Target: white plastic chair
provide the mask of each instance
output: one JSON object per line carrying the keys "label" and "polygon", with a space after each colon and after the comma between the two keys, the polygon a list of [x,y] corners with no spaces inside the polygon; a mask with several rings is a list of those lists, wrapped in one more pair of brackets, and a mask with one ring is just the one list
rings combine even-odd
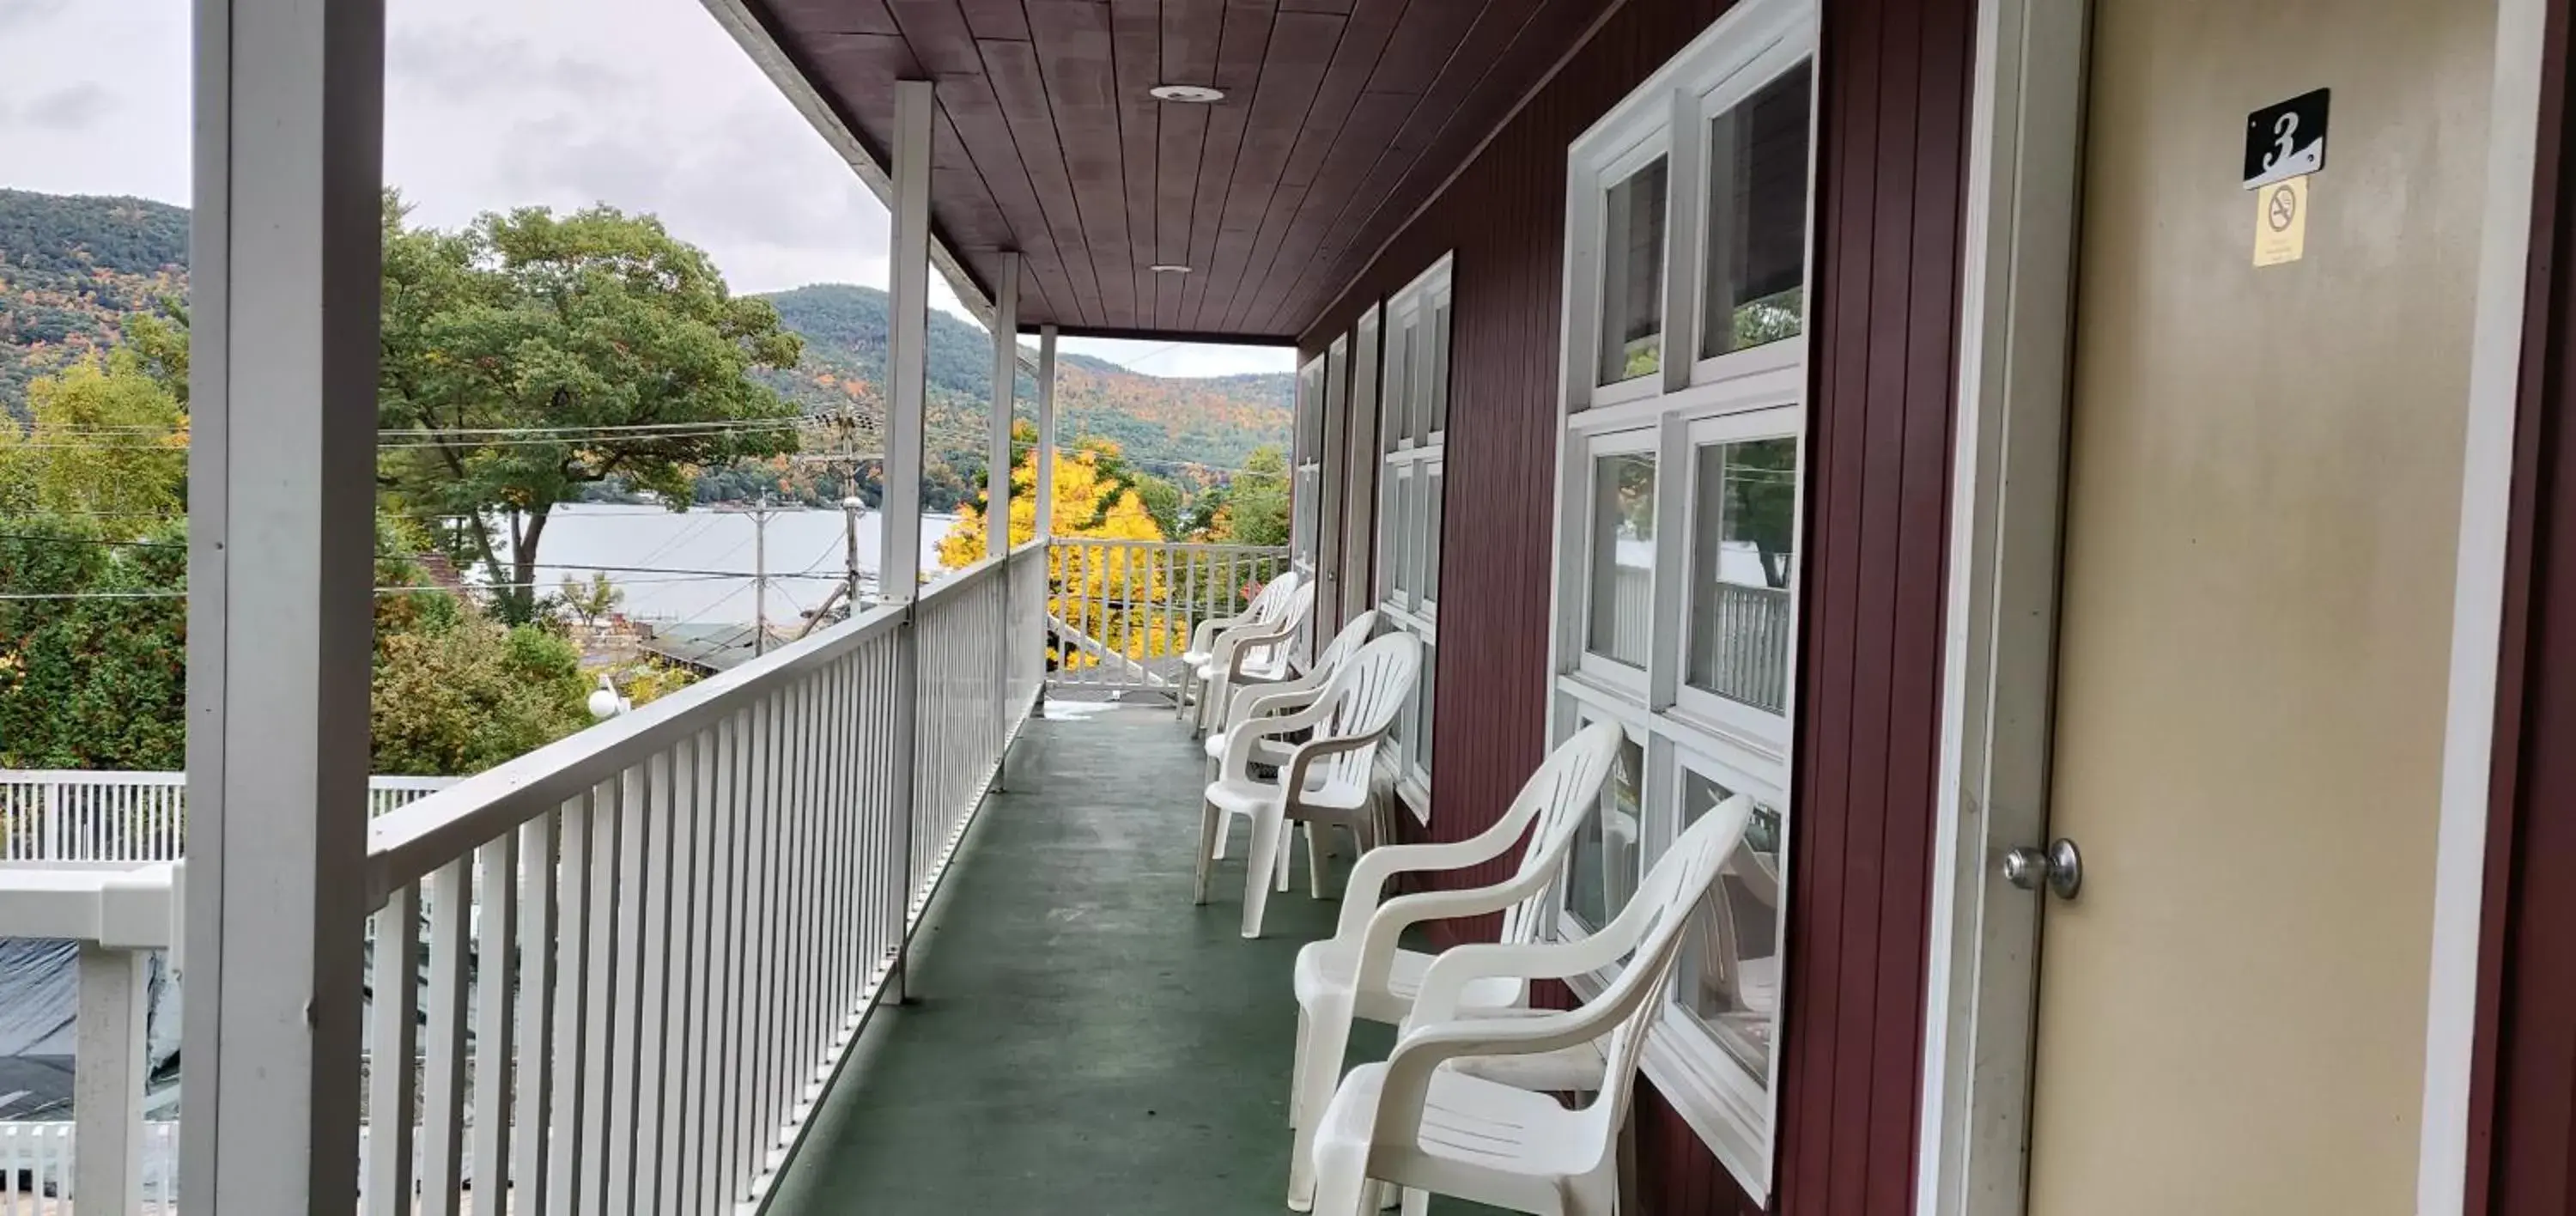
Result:
{"label": "white plastic chair", "polygon": [[[1434,1192],[1541,1216],[1609,1216],[1617,1210],[1618,1132],[1625,1121],[1642,1046],[1662,1004],[1694,907],[1707,897],[1727,856],[1739,845],[1752,813],[1751,798],[1738,795],[1715,807],[1676,840],[1622,911],[1604,928],[1580,940],[1562,943],[1465,945],[1445,952],[1428,968],[1412,1017],[1388,1061],[1356,1067],[1341,1083],[1320,1119],[1314,1147],[1317,1216],[1372,1216],[1373,1181],[1403,1187],[1406,1216],[1419,1216]],[[1550,1094],[1473,1076],[1443,1065],[1469,1058],[1556,1053],[1600,1041],[1607,1070],[1591,1101],[1569,1110]],[[1481,980],[1562,978],[1596,972],[1626,957],[1626,965],[1598,998],[1575,1010],[1506,1018],[1458,1018],[1466,994]]]}
{"label": "white plastic chair", "polygon": [[[1502,912],[1502,942],[1535,942],[1543,921],[1541,902],[1555,883],[1617,760],[1624,732],[1616,725],[1602,721],[1577,733],[1544,759],[1494,825],[1465,842],[1385,846],[1362,857],[1347,880],[1336,934],[1299,950],[1293,982],[1300,1009],[1298,1045],[1292,1075],[1290,1122],[1296,1130],[1288,1205],[1303,1211],[1313,1199],[1311,1148],[1315,1124],[1341,1074],[1352,1019],[1395,1025],[1404,1023],[1435,956],[1398,947],[1399,936],[1413,924]],[[1507,855],[1528,838],[1513,876],[1501,883],[1474,889],[1415,893],[1380,902],[1395,875],[1464,870]],[[1524,1006],[1529,985],[1518,977],[1497,977],[1470,984],[1461,995],[1461,1014],[1505,1013]],[[1597,1057],[1547,1088],[1571,1090],[1597,1088],[1600,1065]]]}
{"label": "white plastic chair", "polygon": [[1290,649],[1304,628],[1318,591],[1314,582],[1305,582],[1291,590],[1284,608],[1269,619],[1218,633],[1208,658],[1196,666],[1194,673],[1199,692],[1193,730],[1206,731],[1218,724],[1214,710],[1224,707],[1235,688],[1282,681],[1293,675],[1289,659]]}
{"label": "white plastic chair", "polygon": [[1262,588],[1242,613],[1233,616],[1203,620],[1194,627],[1189,647],[1181,656],[1180,680],[1176,687],[1175,720],[1187,721],[1193,698],[1199,671],[1212,656],[1216,639],[1226,631],[1268,621],[1286,608],[1288,599],[1301,580],[1292,569],[1280,574]]}
{"label": "white plastic chair", "polygon": [[[1207,735],[1204,748],[1207,759],[1206,780],[1210,783],[1217,781],[1229,731],[1237,723],[1310,705],[1329,686],[1330,678],[1372,636],[1378,615],[1374,609],[1364,611],[1345,624],[1307,672],[1284,680],[1231,690],[1217,727]],[[1254,763],[1276,768],[1284,765],[1293,745],[1270,737],[1255,746]],[[1210,858],[1223,860],[1232,822],[1232,816],[1222,818]]]}
{"label": "white plastic chair", "polygon": [[[1392,633],[1364,644],[1329,680],[1326,690],[1303,710],[1248,720],[1231,729],[1217,779],[1205,788],[1194,900],[1205,903],[1221,815],[1240,815],[1253,820],[1242,927],[1243,937],[1259,937],[1268,891],[1275,880],[1284,891],[1289,853],[1282,835],[1289,820],[1306,825],[1312,894],[1323,895],[1320,828],[1343,826],[1356,836],[1363,851],[1375,844],[1370,779],[1375,751],[1389,732],[1419,673],[1422,646],[1408,633]],[[1262,743],[1303,731],[1313,734],[1290,749],[1277,783],[1256,780],[1250,772]]]}

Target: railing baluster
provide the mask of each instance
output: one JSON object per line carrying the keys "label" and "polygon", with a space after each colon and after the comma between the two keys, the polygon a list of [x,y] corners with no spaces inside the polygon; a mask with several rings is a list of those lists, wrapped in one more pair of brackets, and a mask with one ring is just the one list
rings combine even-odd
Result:
{"label": "railing baluster", "polygon": [[529,1216],[549,1211],[550,1186],[548,1133],[558,1097],[554,1066],[556,1054],[548,1041],[554,1027],[558,976],[557,942],[560,923],[556,903],[560,809],[545,812],[522,827],[518,897],[519,901],[517,1055],[512,1177],[513,1209]]}
{"label": "railing baluster", "polygon": [[687,1108],[694,1097],[688,1065],[690,1040],[696,1026],[691,1017],[692,1004],[702,1003],[703,978],[696,973],[698,862],[697,834],[704,816],[699,735],[679,741],[671,758],[671,797],[665,817],[668,827],[667,930],[661,937],[667,959],[663,975],[660,1119],[651,1131],[657,1164],[656,1211],[679,1213],[688,1164],[684,1129]]}
{"label": "railing baluster", "polygon": [[460,858],[440,868],[431,880],[428,895],[430,919],[430,959],[426,1009],[427,1029],[423,1047],[420,1207],[425,1216],[457,1216],[461,1207],[465,1105],[464,1098],[466,1045],[467,921],[472,898],[470,858]]}
{"label": "railing baluster", "polygon": [[594,878],[592,835],[596,822],[597,790],[585,792],[565,808],[560,820],[560,864],[556,878],[559,919],[555,965],[563,989],[554,1009],[552,1060],[559,1073],[553,1103],[545,1216],[575,1216],[583,1190],[586,1141],[585,1115],[597,1102],[586,1068],[591,975],[596,957],[589,948]]}
{"label": "railing baluster", "polygon": [[735,952],[733,908],[737,851],[734,811],[737,803],[739,714],[721,719],[714,728],[711,745],[707,869],[710,876],[706,940],[708,948],[704,980],[711,993],[694,1066],[701,1080],[701,1096],[694,1104],[698,1130],[694,1154],[699,1163],[690,1208],[696,1211],[715,1211],[737,1198],[727,1193],[726,1180],[732,1176],[730,1097],[735,1089],[735,1061],[731,1050],[738,1037],[733,1015],[739,1004],[739,985],[733,981]]}
{"label": "railing baluster", "polygon": [[616,869],[623,896],[615,909],[613,949],[617,977],[610,1008],[613,1029],[607,1111],[606,1209],[613,1214],[633,1213],[636,1208],[638,1166],[636,1132],[640,1122],[645,1051],[643,1006],[651,998],[645,979],[646,949],[646,912],[650,897],[647,869],[652,856],[650,824],[658,813],[650,771],[659,757],[650,758],[629,769],[623,778],[621,837]]}
{"label": "railing baluster", "polygon": [[764,1168],[780,1123],[781,995],[784,964],[783,936],[778,920],[781,867],[782,786],[781,755],[784,732],[781,717],[788,704],[782,691],[763,702],[760,727],[761,757],[757,802],[759,849],[754,890],[760,946],[755,958],[758,1015],[753,1038],[757,1055],[757,1090],[752,1127],[754,1134],[748,1167],[754,1174]]}
{"label": "railing baluster", "polygon": [[608,1182],[613,1166],[611,1144],[616,1121],[612,1085],[618,1024],[617,1009],[620,985],[618,920],[623,899],[621,858],[629,790],[624,775],[605,781],[592,795],[587,836],[589,845],[586,979],[581,1012],[582,1080],[576,1210],[584,1216],[609,1216]]}
{"label": "railing baluster", "polygon": [[477,849],[479,902],[475,930],[475,993],[473,1100],[474,1149],[471,1182],[477,1212],[506,1212],[509,1194],[510,1146],[515,1025],[512,1004],[516,968],[515,951],[518,903],[518,834],[514,829]]}

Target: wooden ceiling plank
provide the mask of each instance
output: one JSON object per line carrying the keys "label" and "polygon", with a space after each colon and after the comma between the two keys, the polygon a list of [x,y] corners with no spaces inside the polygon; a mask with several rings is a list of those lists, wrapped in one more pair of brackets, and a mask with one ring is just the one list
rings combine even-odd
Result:
{"label": "wooden ceiling plank", "polygon": [[1038,200],[1077,304],[1081,324],[1102,324],[1107,314],[1087,239],[1076,208],[1058,203],[1076,198],[1050,107],[1037,54],[1031,42],[995,40],[978,43],[995,97]]}
{"label": "wooden ceiling plank", "polygon": [[1129,323],[1141,327],[1154,326],[1159,276],[1148,269],[1156,259],[1160,123],[1164,110],[1196,110],[1196,106],[1168,105],[1151,97],[1149,92],[1159,81],[1163,0],[1111,0],[1110,12],[1121,147],[1121,172],[1125,192],[1131,279],[1135,285],[1136,312]]}
{"label": "wooden ceiling plank", "polygon": [[1114,67],[1114,42],[1107,8],[1086,0],[1029,0],[1026,9],[1049,106],[1072,188],[1066,197],[1079,214],[1079,226],[1093,267],[1105,316],[1131,319],[1136,313],[1133,261],[1129,241]]}
{"label": "wooden ceiling plank", "polygon": [[1228,12],[1226,6],[1206,0],[1177,0],[1162,7],[1158,83],[1210,86],[1215,85],[1219,48]]}
{"label": "wooden ceiling plank", "polygon": [[[1153,257],[1155,263],[1188,264],[1192,211],[1197,185],[1195,178],[1207,138],[1209,106],[1181,105],[1167,108],[1159,119]],[[1178,327],[1187,275],[1155,275],[1154,308],[1155,326],[1165,329]]]}
{"label": "wooden ceiling plank", "polygon": [[1311,107],[1348,20],[1331,14],[1282,13],[1277,16],[1234,169],[1232,185],[1218,225],[1216,246],[1207,268],[1208,282],[1197,311],[1187,319],[1192,328],[1209,328],[1230,304],[1263,216],[1276,189],[1288,155]]}
{"label": "wooden ceiling plank", "polygon": [[1199,169],[1196,175],[1187,263],[1194,268],[1183,285],[1179,325],[1186,327],[1200,308],[1209,285],[1206,272],[1214,256],[1222,210],[1231,191],[1233,174],[1247,119],[1267,53],[1274,10],[1272,0],[1227,0],[1212,83],[1228,95],[1225,101],[1211,108]]}
{"label": "wooden ceiling plank", "polygon": [[1591,18],[1578,3],[1557,4],[1550,13],[1548,0],[1494,0],[1464,36],[1387,150],[1332,215],[1313,217],[1314,255],[1277,285],[1257,315],[1275,325],[1294,302],[1363,269],[1351,262],[1371,256],[1391,231],[1448,177]]}
{"label": "wooden ceiling plank", "polygon": [[982,68],[973,33],[957,0],[885,0],[915,56],[934,79],[953,75],[980,74]]}
{"label": "wooden ceiling plank", "polygon": [[1046,282],[1042,303],[1032,304],[1024,294],[1023,314],[1037,324],[1049,320],[1080,320],[1081,314],[1043,205],[1022,162],[1006,118],[988,79],[981,75],[946,80],[937,85],[941,108],[985,180],[986,187],[1007,221],[1031,282]]}
{"label": "wooden ceiling plank", "polygon": [[960,0],[960,5],[973,36],[976,40],[995,39],[1027,40],[1030,36],[1020,0]]}
{"label": "wooden ceiling plank", "polygon": [[1341,139],[1344,127],[1407,8],[1406,0],[1361,0],[1352,12],[1315,99],[1283,167],[1279,188],[1274,191],[1250,251],[1250,258],[1229,302],[1228,315],[1235,315],[1260,293],[1255,289],[1270,273],[1283,252],[1293,248],[1284,243],[1294,220],[1308,203],[1327,155]]}
{"label": "wooden ceiling plank", "polygon": [[[1391,142],[1419,100],[1412,96],[1371,92],[1358,99],[1314,184],[1277,247],[1294,251],[1273,264],[1271,272],[1292,280],[1308,271],[1322,218],[1337,215],[1358,183],[1376,162],[1377,154]],[[1265,301],[1272,293],[1265,291],[1253,298]]]}
{"label": "wooden ceiling plank", "polygon": [[896,34],[901,32],[883,0],[770,0],[767,7],[782,32],[799,39],[830,34]]}

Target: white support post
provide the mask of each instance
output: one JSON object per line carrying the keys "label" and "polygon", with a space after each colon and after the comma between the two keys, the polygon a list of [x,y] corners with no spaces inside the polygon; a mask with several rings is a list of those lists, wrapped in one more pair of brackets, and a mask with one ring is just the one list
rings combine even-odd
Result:
{"label": "white support post", "polygon": [[1001,265],[996,288],[993,333],[993,382],[988,441],[988,502],[986,546],[987,556],[1006,556],[1010,549],[1009,509],[1011,500],[1012,430],[1018,364],[1016,334],[1019,256],[1012,251],[1001,254]]}
{"label": "white support post", "polygon": [[897,102],[888,373],[891,384],[883,466],[879,592],[881,603],[909,602],[917,598],[920,534],[920,484],[923,464],[926,342],[929,272],[929,198],[933,87],[930,81],[897,81]]}
{"label": "white support post", "polygon": [[1036,538],[1051,539],[1054,502],[1053,474],[1056,450],[1055,392],[1057,329],[1052,324],[1041,328],[1038,365],[1036,423],[1038,439],[1034,493]]}
{"label": "white support post", "polygon": [[920,487],[923,463],[927,305],[929,272],[929,189],[932,167],[934,87],[928,80],[898,80],[893,183],[893,226],[888,370],[891,383],[883,472],[879,588],[881,603],[906,605],[906,622],[896,635],[896,669],[889,781],[900,832],[896,855],[907,859],[901,883],[890,899],[890,912],[899,931],[896,957],[887,982],[887,999],[905,1001],[912,889],[918,880],[908,861],[915,854],[914,827],[918,821],[917,744],[919,639],[911,608],[918,600]]}
{"label": "white support post", "polygon": [[184,960],[189,995],[181,1185],[192,1213],[272,1216],[347,1210],[356,1192],[364,903],[369,755],[373,485],[380,298],[384,0],[195,0],[187,744],[189,795]]}
{"label": "white support post", "polygon": [[[1005,749],[1010,713],[1008,690],[1012,645],[1034,645],[1034,639],[1013,639],[1010,630],[1010,577],[1012,478],[1012,428],[1018,367],[1017,318],[1019,260],[1017,252],[1001,253],[992,328],[993,374],[988,439],[986,556],[1003,561],[997,576],[1003,608],[996,620],[997,632],[992,649],[995,714],[993,725],[997,749]],[[1004,762],[996,762],[991,789],[1002,789]]]}
{"label": "white support post", "polygon": [[150,954],[84,940],[78,948],[77,1061],[74,1082],[75,1144],[73,1191],[75,1201],[96,1212],[139,1211],[141,1140],[145,1133],[143,1099],[147,1063],[145,1033]]}

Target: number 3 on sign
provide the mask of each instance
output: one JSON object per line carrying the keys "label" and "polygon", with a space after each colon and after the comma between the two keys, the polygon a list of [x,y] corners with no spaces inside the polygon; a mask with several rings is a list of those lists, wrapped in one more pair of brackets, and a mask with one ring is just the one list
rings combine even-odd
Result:
{"label": "number 3 on sign", "polygon": [[2309,176],[2297,176],[2270,184],[2254,192],[2257,201],[2255,234],[2252,262],[2257,268],[2301,260],[2304,252],[2304,237],[2309,207]]}
{"label": "number 3 on sign", "polygon": [[2298,144],[2295,138],[2299,124],[2299,115],[2294,111],[2281,113],[2275,121],[2273,130],[2275,141],[2272,151],[2264,157],[2262,167],[2266,174],[2276,169],[2298,151]]}

